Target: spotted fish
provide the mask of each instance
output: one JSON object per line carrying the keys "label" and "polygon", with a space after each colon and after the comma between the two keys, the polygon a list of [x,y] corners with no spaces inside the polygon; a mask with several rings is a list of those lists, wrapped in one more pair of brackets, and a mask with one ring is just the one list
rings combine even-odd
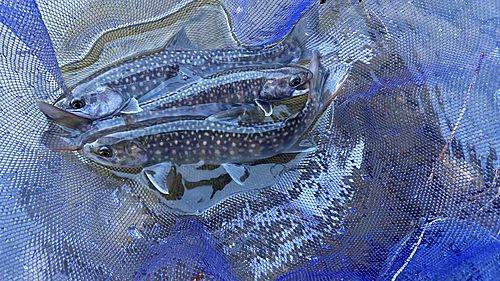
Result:
{"label": "spotted fish", "polygon": [[120,109],[124,113],[133,113],[142,111],[138,105],[137,98],[141,97],[166,81],[171,80],[179,75],[179,65],[165,65],[124,76],[117,74],[116,80],[100,83],[93,80],[80,84],[71,91],[70,97],[64,98],[54,104],[59,108],[85,118],[96,119],[108,116]]}
{"label": "spotted fish", "polygon": [[163,193],[169,193],[165,186],[166,179],[172,165],[203,163],[223,166],[235,182],[242,184],[242,178],[245,173],[245,168],[234,163],[248,162],[266,158],[284,152],[294,144],[297,140],[307,129],[322,109],[328,102],[324,94],[324,85],[328,75],[326,71],[322,73],[319,61],[319,54],[316,53],[310,64],[310,69],[313,74],[313,80],[309,84],[308,99],[303,109],[295,116],[289,118],[284,121],[265,125],[247,126],[242,127],[224,123],[204,120],[182,120],[148,127],[141,130],[114,133],[104,136],[93,142],[86,144],[83,149],[83,154],[94,161],[107,166],[120,167],[144,167],[143,171],[145,176]]}
{"label": "spotted fish", "polygon": [[[132,114],[117,115],[112,118],[93,121],[62,110],[44,102],[38,101],[37,104],[51,118],[57,120],[58,123],[63,126],[64,130],[60,130],[61,127],[52,129],[44,132],[41,139],[42,144],[48,149],[62,151],[73,151],[80,150],[86,142],[92,141],[102,136],[116,132],[120,132],[138,130],[146,127],[184,119],[197,120],[201,120],[216,116],[222,112],[239,112],[243,109],[242,114],[248,110],[248,106],[237,104],[216,103],[202,104],[190,106],[183,106],[156,111],[143,111],[138,113]],[[253,108],[249,111],[258,111]],[[253,122],[252,118],[247,122]],[[71,131],[66,129],[71,127]],[[233,117],[230,119],[237,119]]]}
{"label": "spotted fish", "polygon": [[148,110],[161,110],[178,107],[210,103],[225,103],[229,104],[240,103],[255,103],[264,111],[266,116],[272,115],[272,109],[270,102],[284,99],[300,95],[305,92],[298,89],[309,82],[312,77],[312,73],[308,70],[304,68],[296,66],[290,66],[288,67],[265,67],[236,69],[215,75],[207,78],[176,93],[140,104],[141,109]]}
{"label": "spotted fish", "polygon": [[[201,50],[192,44],[188,38],[183,27],[172,39],[163,51],[144,54],[128,59],[110,66],[92,75],[65,93],[56,101],[55,106],[80,116],[92,119],[99,119],[121,112],[140,112],[139,104],[177,90],[202,78],[206,77],[223,70],[241,67],[277,64],[282,66],[311,59],[310,46],[323,45],[322,49],[332,52],[338,50],[338,43],[334,38],[322,33],[319,24],[318,7],[314,4],[311,9],[300,19],[286,38],[272,47],[258,48],[245,48],[234,50]],[[149,86],[142,80],[148,80],[154,84]],[[117,79],[122,83],[121,87],[117,87]],[[126,92],[120,91],[126,87]],[[138,81],[133,81],[135,76]]]}

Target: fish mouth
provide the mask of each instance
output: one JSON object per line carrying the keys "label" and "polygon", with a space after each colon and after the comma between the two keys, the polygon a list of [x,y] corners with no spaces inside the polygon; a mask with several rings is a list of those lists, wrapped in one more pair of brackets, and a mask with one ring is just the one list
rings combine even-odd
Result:
{"label": "fish mouth", "polygon": [[[311,79],[309,79],[309,81],[297,87],[293,93],[292,93],[291,97],[294,97],[301,96],[308,93],[311,88]],[[312,74],[311,72],[311,76],[312,78]]]}
{"label": "fish mouth", "polygon": [[296,92],[298,90],[309,90],[310,86],[309,87],[309,83],[312,78],[312,74],[311,73],[311,77],[308,82],[303,84],[296,88]]}
{"label": "fish mouth", "polygon": [[56,132],[49,131],[45,131],[41,137],[41,142],[47,149],[57,151],[76,151],[81,150],[81,147],[73,143],[71,135],[64,134],[60,134]]}
{"label": "fish mouth", "polygon": [[309,87],[304,88],[306,89],[298,89],[293,92],[292,97],[302,96],[303,95],[308,93],[309,91]]}

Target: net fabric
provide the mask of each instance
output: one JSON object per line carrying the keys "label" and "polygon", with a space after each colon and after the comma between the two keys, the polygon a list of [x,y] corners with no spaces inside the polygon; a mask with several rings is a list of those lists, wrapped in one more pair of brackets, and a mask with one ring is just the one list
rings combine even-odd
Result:
{"label": "net fabric", "polygon": [[[70,86],[87,73],[135,52],[161,48],[180,26],[185,26],[189,37],[205,48],[238,48],[271,44],[288,33],[313,1],[136,1],[20,2],[3,0],[0,5],[1,52],[0,81],[1,140],[0,151],[1,249],[2,279],[57,280],[107,279],[114,280],[375,280],[453,279],[494,280],[498,274],[498,204],[500,180],[498,159],[500,98],[499,61],[499,6],[498,2],[410,1],[328,1],[318,4],[320,31],[338,39],[340,50],[321,60],[327,67],[343,62],[351,65],[350,76],[336,99],[316,123],[312,133],[318,146],[317,151],[301,156],[295,164],[280,172],[277,182],[270,187],[228,195],[206,210],[188,216],[167,207],[166,202],[134,177],[122,177],[89,161],[78,154],[49,151],[40,146],[39,137],[50,126],[35,104],[36,99],[55,100],[63,87]],[[481,52],[486,53],[468,103],[464,105]],[[461,111],[466,109],[454,138],[450,138]]]}

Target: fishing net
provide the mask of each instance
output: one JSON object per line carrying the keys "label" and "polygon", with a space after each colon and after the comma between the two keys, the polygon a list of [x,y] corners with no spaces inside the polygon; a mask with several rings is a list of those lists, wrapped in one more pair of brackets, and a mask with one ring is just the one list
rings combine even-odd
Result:
{"label": "fishing net", "polygon": [[[320,1],[187,1],[29,1],[0,1],[0,136],[0,273],[5,280],[436,280],[498,280],[500,259],[500,169],[497,152],[500,148],[500,31],[500,5],[498,1]],[[50,151],[40,144],[40,136],[52,125],[34,103],[38,100],[53,102],[63,90],[110,63],[133,54],[161,49],[182,26],[194,44],[204,49],[251,48],[273,44],[285,37],[310,7],[317,9],[318,31],[335,39],[339,48],[321,60],[325,66],[349,65],[350,75],[333,103],[322,113],[311,132],[318,149],[291,159],[265,163],[273,184],[237,190],[222,185],[193,185],[178,198],[163,197],[135,177],[139,171],[114,171],[87,160],[79,153]],[[196,191],[208,200],[199,208],[189,208],[189,191]]]}

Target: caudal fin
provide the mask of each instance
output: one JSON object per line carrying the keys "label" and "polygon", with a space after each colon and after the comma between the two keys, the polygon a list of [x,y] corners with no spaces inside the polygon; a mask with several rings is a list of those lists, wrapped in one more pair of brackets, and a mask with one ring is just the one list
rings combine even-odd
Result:
{"label": "caudal fin", "polygon": [[67,138],[54,132],[49,131],[45,131],[42,135],[41,138],[41,142],[45,148],[50,149],[48,150],[63,151],[76,151],[81,149],[82,148],[74,144],[71,140],[71,138]]}
{"label": "caudal fin", "polygon": [[338,40],[334,37],[323,32],[320,26],[319,13],[319,3],[314,3],[296,24],[283,43],[285,44],[290,43],[298,43],[302,51],[299,62],[310,60],[313,54],[312,50],[318,50],[323,55],[328,55],[337,52],[340,48]]}
{"label": "caudal fin", "polygon": [[323,74],[321,80],[318,85],[319,89],[319,93],[321,93],[321,99],[322,107],[329,105],[332,100],[338,95],[342,87],[347,79],[349,75],[351,66],[349,64],[339,63],[323,71]]}
{"label": "caudal fin", "polygon": [[63,110],[45,102],[41,101],[37,101],[36,104],[44,114],[56,122],[57,124],[69,129],[81,132],[87,130],[92,123],[92,120],[87,118],[82,117]]}

